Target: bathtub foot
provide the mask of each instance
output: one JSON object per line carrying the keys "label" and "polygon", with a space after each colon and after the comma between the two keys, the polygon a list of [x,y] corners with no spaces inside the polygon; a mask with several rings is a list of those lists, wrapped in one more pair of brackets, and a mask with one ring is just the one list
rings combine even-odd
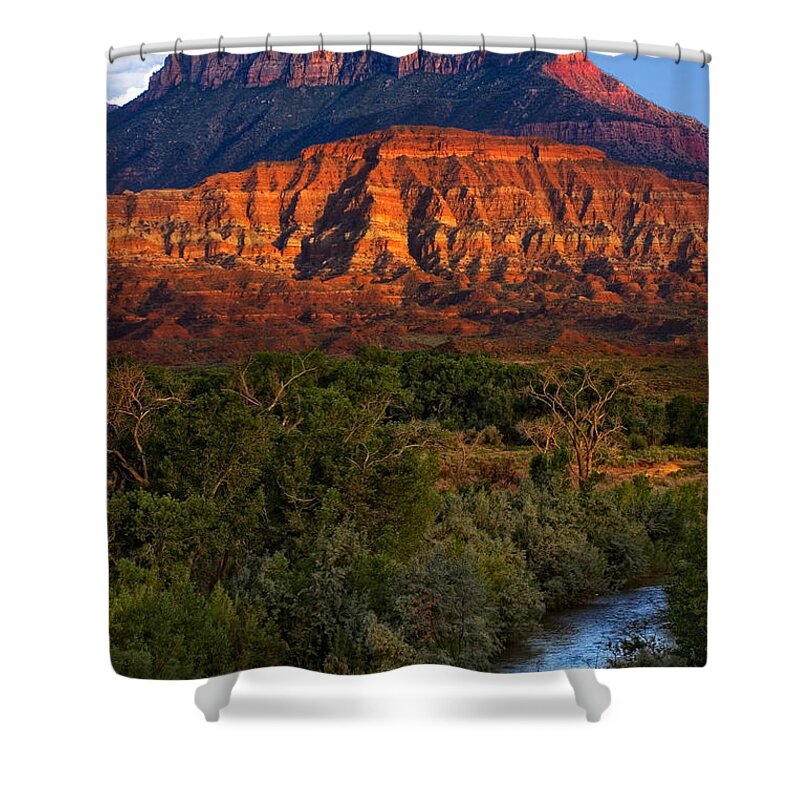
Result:
{"label": "bathtub foot", "polygon": [[219,720],[219,714],[221,709],[228,705],[232,691],[239,677],[239,672],[213,677],[195,691],[195,704],[203,713],[207,722],[215,722]]}
{"label": "bathtub foot", "polygon": [[594,669],[572,669],[564,671],[574,691],[577,705],[586,711],[586,717],[589,722],[598,722],[606,709],[610,706],[611,698],[610,690],[604,685],[599,683]]}

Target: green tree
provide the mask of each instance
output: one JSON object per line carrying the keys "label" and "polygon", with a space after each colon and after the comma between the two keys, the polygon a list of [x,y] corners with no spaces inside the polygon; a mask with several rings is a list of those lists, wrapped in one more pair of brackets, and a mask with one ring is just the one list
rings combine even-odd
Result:
{"label": "green tree", "polygon": [[552,486],[545,488],[526,482],[519,489],[517,500],[522,514],[514,536],[525,553],[528,566],[541,590],[548,609],[582,604],[605,590],[606,559],[600,549],[590,541],[581,504],[581,494],[566,487],[557,490]]}
{"label": "green tree", "polygon": [[667,587],[668,610],[670,627],[676,642],[676,651],[688,666],[704,666],[707,658],[707,613],[708,597],[706,532],[704,526],[692,525],[681,547],[673,578]]}
{"label": "green tree", "polygon": [[686,395],[676,395],[667,405],[666,410],[668,421],[668,427],[667,444],[680,444],[692,447],[707,447],[707,408],[705,404],[696,401]]}
{"label": "green tree", "polygon": [[453,552],[445,545],[440,543],[416,557],[412,562],[397,602],[406,639],[415,647],[420,662],[441,663],[476,669],[488,669],[491,657],[499,651],[499,643],[492,633],[486,613],[486,594],[479,578],[474,553],[468,548],[458,554]]}
{"label": "green tree", "polygon": [[167,579],[153,569],[143,569],[124,559],[112,569],[110,593],[110,621],[111,659],[116,672],[133,677],[161,679],[189,679],[281,663],[285,657],[285,649],[276,627],[259,609],[232,598],[218,585],[208,597],[199,593],[189,579],[188,570],[176,570]]}

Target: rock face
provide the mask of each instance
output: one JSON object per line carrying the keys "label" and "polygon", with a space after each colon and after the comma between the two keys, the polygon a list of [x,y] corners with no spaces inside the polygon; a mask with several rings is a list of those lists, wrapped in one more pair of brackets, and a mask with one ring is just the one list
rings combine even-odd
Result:
{"label": "rock face", "polygon": [[400,125],[433,125],[517,136],[545,135],[567,143],[599,146],[614,158],[630,163],[654,166],[670,176],[703,182],[707,180],[708,128],[692,118],[665,110],[641,97],[579,54],[563,56],[541,53],[445,55],[419,51],[398,59],[375,52],[340,53],[317,51],[303,54],[267,53],[167,57],[163,68],[152,76],[148,91],[108,116],[108,191],[188,187],[215,173],[244,169],[257,161],[294,159],[308,146]]}
{"label": "rock face", "polygon": [[430,127],[398,127],[305,149],[292,161],[255,164],[247,171],[212,176],[191,189],[148,190],[108,197],[110,349],[172,363],[233,358],[239,349],[285,349],[314,346],[344,351],[368,342],[407,347],[464,338],[526,349],[577,340],[614,341],[625,347],[696,345],[704,340],[707,190],[702,184],[672,180],[655,170],[613,162],[596,148],[565,145],[544,138],[499,136]]}

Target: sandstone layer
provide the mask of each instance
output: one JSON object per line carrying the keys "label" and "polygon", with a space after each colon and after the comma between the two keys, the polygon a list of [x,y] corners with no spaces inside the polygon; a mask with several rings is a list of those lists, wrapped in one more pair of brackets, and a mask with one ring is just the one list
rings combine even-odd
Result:
{"label": "sandstone layer", "polygon": [[537,137],[490,136],[454,129],[397,127],[305,149],[296,160],[255,164],[246,171],[213,176],[190,189],[129,192],[108,197],[109,335],[111,352],[126,352],[173,363],[233,358],[242,349],[291,349],[314,346],[344,351],[368,342],[411,347],[467,340],[523,350],[592,343],[632,349],[697,347],[704,341],[707,190],[702,184],[670,179],[653,169],[617,163],[595,148],[572,146]]}

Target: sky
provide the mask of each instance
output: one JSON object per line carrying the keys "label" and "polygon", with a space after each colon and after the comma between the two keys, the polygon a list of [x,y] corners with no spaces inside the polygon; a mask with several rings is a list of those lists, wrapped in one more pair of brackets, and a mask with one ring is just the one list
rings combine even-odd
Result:
{"label": "sky", "polygon": [[[677,64],[671,59],[642,56],[636,61],[628,55],[611,56],[591,53],[589,58],[599,67],[627,84],[631,89],[663,107],[695,117],[707,125],[709,120],[709,68],[702,69],[699,64],[687,62]],[[143,62],[138,56],[120,58],[108,66],[107,101],[121,106],[131,100],[147,88],[149,78],[164,62],[165,54],[149,54]]]}
{"label": "sky", "polygon": [[613,56],[590,53],[589,58],[601,69],[619,79],[637,93],[665,108],[693,116],[708,126],[709,120],[709,67],[703,68],[697,63],[685,62],[676,65],[674,59],[641,56],[635,61],[628,55]]}
{"label": "sky", "polygon": [[117,105],[124,105],[146,89],[151,75],[161,67],[165,60],[166,54],[148,54],[143,62],[138,56],[120,58],[108,65],[107,76],[107,102]]}

